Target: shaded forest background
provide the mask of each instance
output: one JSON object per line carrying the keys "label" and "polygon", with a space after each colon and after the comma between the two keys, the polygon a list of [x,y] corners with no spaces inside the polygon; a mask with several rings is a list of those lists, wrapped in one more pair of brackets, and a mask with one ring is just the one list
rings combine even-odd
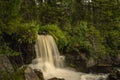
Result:
{"label": "shaded forest background", "polygon": [[37,38],[38,33],[45,31],[52,35],[55,39],[58,46],[60,52],[64,55],[70,55],[68,54],[76,55],[85,54],[88,58],[92,58],[96,60],[97,61],[102,61],[108,59],[112,56],[113,57],[120,54],[120,0],[68,0],[0,0],[0,54],[3,54],[9,56],[16,56],[24,53],[25,51],[26,46],[28,46],[34,44]]}

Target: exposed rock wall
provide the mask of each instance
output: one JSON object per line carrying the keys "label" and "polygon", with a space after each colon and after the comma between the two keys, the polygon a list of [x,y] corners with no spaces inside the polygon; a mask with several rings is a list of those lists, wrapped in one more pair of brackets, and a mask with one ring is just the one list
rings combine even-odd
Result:
{"label": "exposed rock wall", "polygon": [[3,55],[0,55],[0,70],[4,71],[13,72],[14,70],[12,65],[7,56]]}

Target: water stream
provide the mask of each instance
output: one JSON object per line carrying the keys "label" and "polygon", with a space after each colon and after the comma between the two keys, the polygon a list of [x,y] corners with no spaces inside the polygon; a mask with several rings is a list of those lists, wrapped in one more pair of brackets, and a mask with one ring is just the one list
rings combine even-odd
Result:
{"label": "water stream", "polygon": [[97,74],[88,74],[74,71],[64,67],[64,56],[61,56],[59,52],[56,44],[52,36],[48,35],[38,35],[38,38],[35,46],[36,54],[36,59],[34,59],[30,65],[33,69],[40,69],[43,73],[45,80],[47,80],[54,77],[60,78],[64,78],[66,80],[101,80],[101,78],[106,78],[106,75],[101,74],[97,75],[99,74],[95,75]]}

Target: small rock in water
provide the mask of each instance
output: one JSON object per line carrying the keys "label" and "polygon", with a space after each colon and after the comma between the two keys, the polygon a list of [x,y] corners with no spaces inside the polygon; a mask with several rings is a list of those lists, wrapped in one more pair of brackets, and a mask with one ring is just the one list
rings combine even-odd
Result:
{"label": "small rock in water", "polygon": [[44,80],[43,73],[40,71],[42,70],[34,69],[35,74],[36,73],[40,80]]}
{"label": "small rock in water", "polygon": [[66,80],[62,78],[57,78],[55,77],[47,80]]}
{"label": "small rock in water", "polygon": [[39,78],[36,74],[32,68],[28,67],[27,67],[24,72],[25,80],[39,80]]}

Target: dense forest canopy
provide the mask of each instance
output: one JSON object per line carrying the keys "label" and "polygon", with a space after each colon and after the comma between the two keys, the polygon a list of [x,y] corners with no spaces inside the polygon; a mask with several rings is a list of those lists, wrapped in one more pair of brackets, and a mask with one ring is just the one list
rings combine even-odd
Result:
{"label": "dense forest canopy", "polygon": [[[25,53],[31,54],[29,53],[34,53],[34,50],[32,51],[36,42],[38,34],[40,34],[44,32],[53,36],[58,46],[59,50],[62,55],[72,55],[69,60],[70,60],[74,63],[69,65],[75,68],[75,66],[79,67],[81,63],[82,65],[81,59],[77,63],[77,58],[82,55],[86,55],[84,59],[88,60],[95,60],[95,62],[106,62],[110,60],[110,64],[114,64],[116,65],[116,62],[114,63],[115,57],[119,55],[120,57],[120,0],[0,0],[0,55],[1,57],[1,54],[5,55],[13,59],[11,62],[18,58],[19,55],[21,59],[22,60],[18,61],[17,65],[21,63],[24,65],[24,62],[29,63],[29,61],[24,60],[29,57]],[[7,78],[3,80],[22,80],[23,76],[21,76],[21,72],[23,75],[23,72],[19,71],[19,70],[13,73],[15,74],[9,74],[5,71],[1,72],[0,68],[0,72],[2,76]],[[74,58],[73,60],[73,56],[75,56]],[[13,65],[16,66],[16,64]]]}
{"label": "dense forest canopy", "polygon": [[120,0],[1,0],[0,3],[0,54],[13,55],[19,54],[17,53],[20,52],[21,45],[28,44],[34,44],[36,40],[37,36],[37,34],[41,31],[46,31],[50,33],[55,38],[60,50],[63,54],[67,54],[72,53],[72,54],[76,53],[81,54],[79,53],[84,53],[91,57],[96,58],[104,58],[109,55],[116,55],[120,53]]}

